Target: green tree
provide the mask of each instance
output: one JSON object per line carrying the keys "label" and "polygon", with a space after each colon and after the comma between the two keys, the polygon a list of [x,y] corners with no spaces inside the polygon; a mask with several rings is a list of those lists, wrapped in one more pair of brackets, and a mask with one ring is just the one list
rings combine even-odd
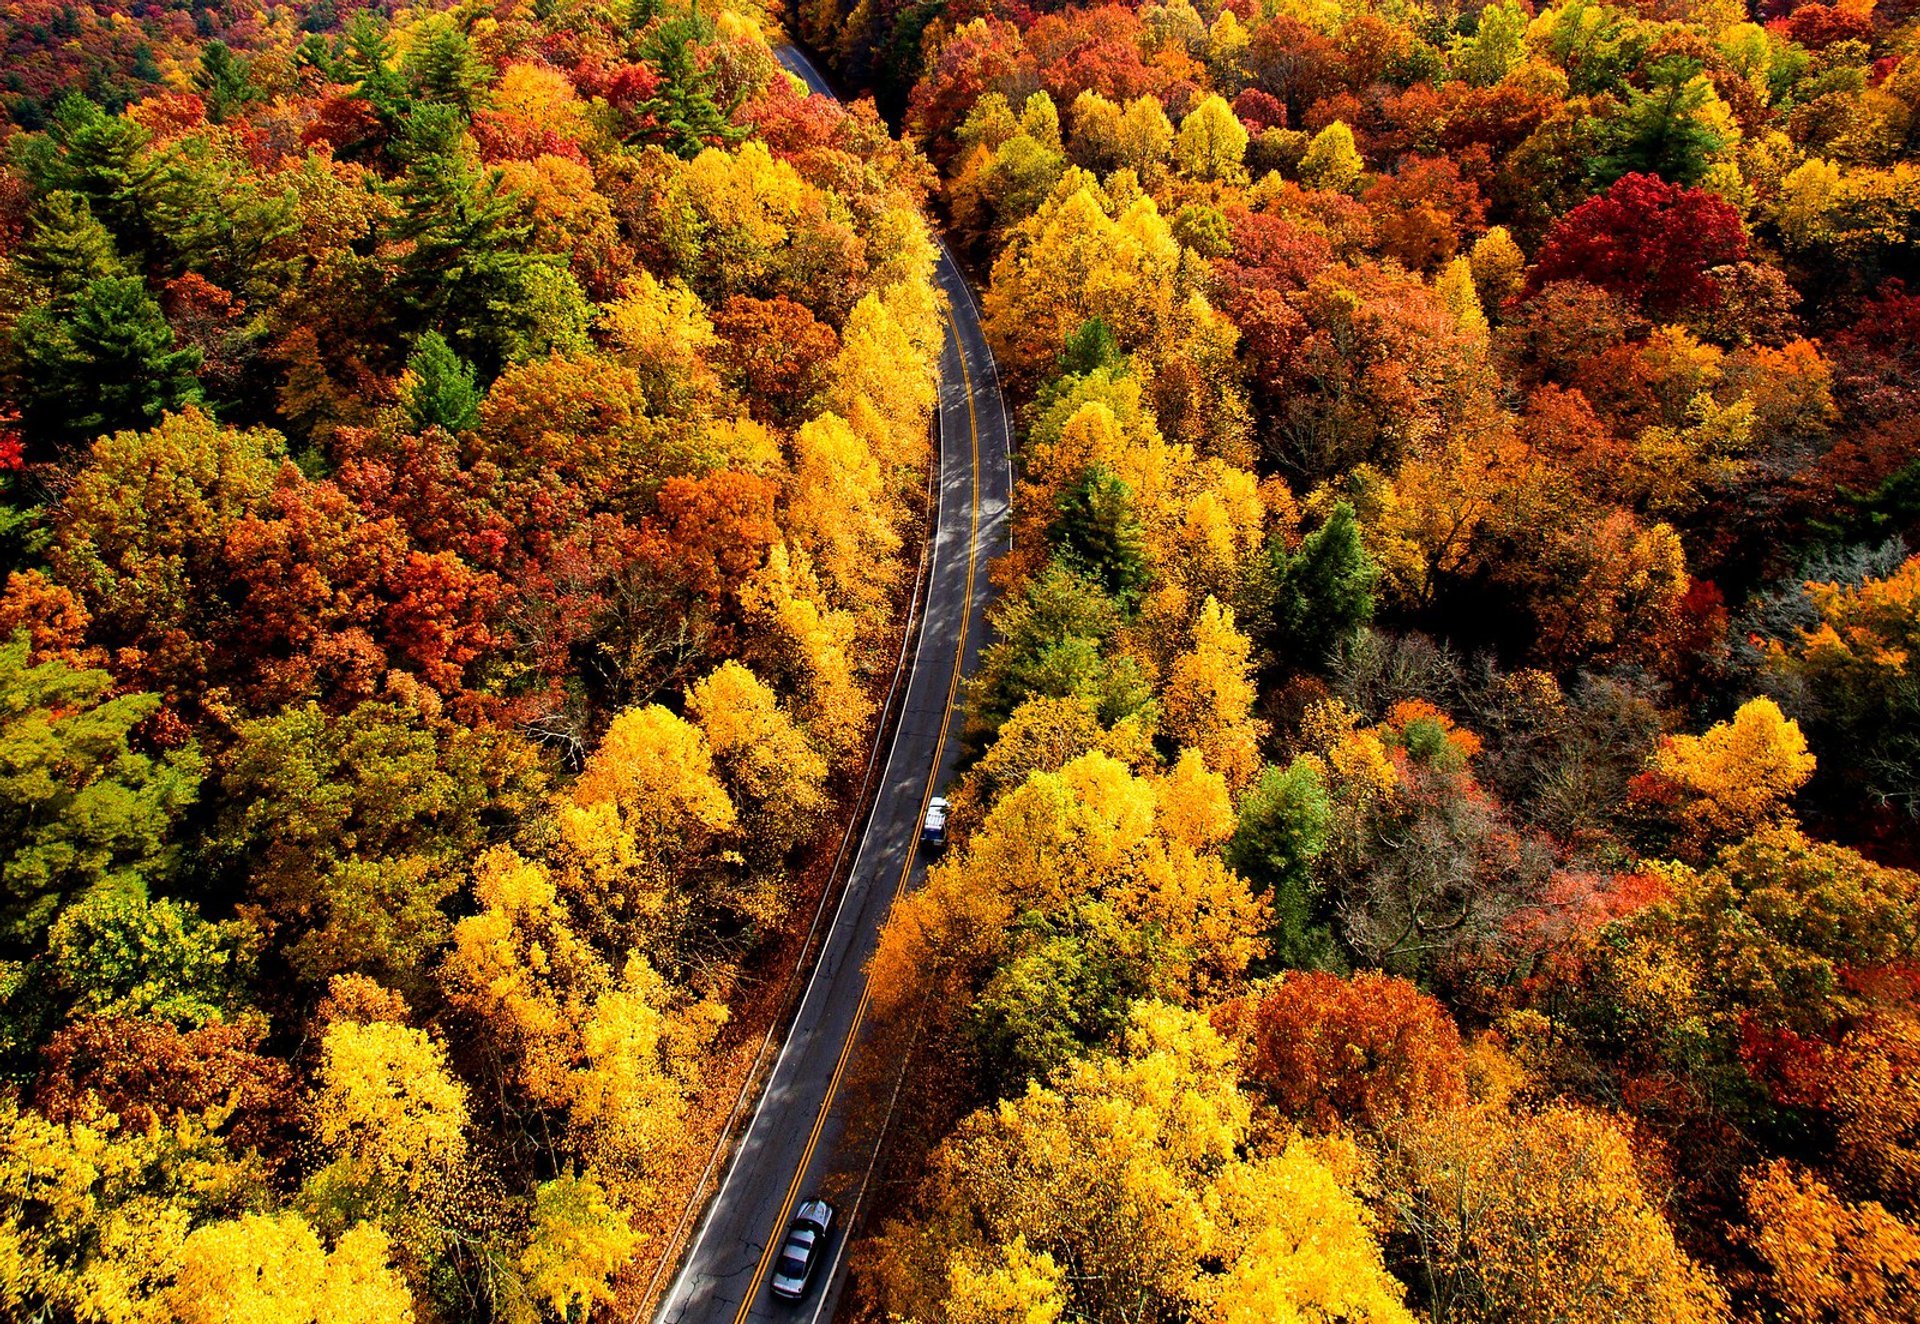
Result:
{"label": "green tree", "polygon": [[194,86],[203,96],[208,117],[215,123],[221,123],[234,111],[257,98],[258,92],[252,82],[250,62],[235,55],[225,43],[217,39],[208,42],[202,49],[199,66],[193,77]]}
{"label": "green tree", "polygon": [[1481,9],[1473,36],[1455,36],[1452,46],[1450,64],[1460,78],[1476,87],[1489,87],[1499,82],[1525,55],[1525,34],[1532,16],[1515,0],[1504,0]]}
{"label": "green tree", "polygon": [[19,949],[35,946],[62,907],[90,890],[139,892],[147,883],[167,878],[175,863],[173,824],[198,793],[200,760],[190,747],[156,758],[133,750],[128,737],[160,704],[152,694],[112,694],[114,679],[104,671],[77,670],[59,661],[31,663],[27,640],[22,634],[0,648],[0,887],[0,940]]}
{"label": "green tree", "polygon": [[983,652],[978,674],[972,683],[972,717],[976,727],[995,733],[1016,707],[1030,697],[1083,697],[1092,702],[1102,723],[1110,725],[1145,706],[1150,696],[1137,664],[1127,657],[1106,657],[1106,647],[1121,626],[1119,608],[1096,584],[1056,560],[1030,582],[1020,596],[1004,601],[994,612],[993,620],[998,639]]}
{"label": "green tree", "polygon": [[983,1080],[997,1095],[1019,1094],[1030,1081],[1047,1081],[1057,1068],[1107,1039],[1126,1022],[1132,1000],[1146,992],[1145,976],[1153,964],[1140,950],[1144,942],[1117,923],[1107,907],[1096,903],[1078,908],[1080,913],[1062,922],[1031,913],[1020,922],[1022,950],[990,977],[972,1007],[968,1029]]}
{"label": "green tree", "polygon": [[1668,56],[1655,62],[1647,73],[1648,90],[1627,86],[1628,104],[1603,130],[1603,147],[1592,163],[1593,183],[1604,188],[1625,175],[1636,172],[1657,174],[1672,183],[1691,185],[1701,179],[1732,133],[1732,120],[1696,61],[1680,56]]}
{"label": "green tree", "polygon": [[417,431],[436,425],[454,434],[478,427],[481,394],[476,387],[473,367],[455,354],[440,334],[429,331],[420,338],[407,366],[412,378],[403,401],[410,425]]}
{"label": "green tree", "polygon": [[745,131],[731,122],[731,107],[723,108],[716,99],[717,80],[713,71],[700,67],[696,46],[710,36],[709,23],[690,13],[660,23],[644,41],[641,57],[653,65],[661,81],[655,94],[636,108],[645,123],[637,137],[660,143],[678,155],[689,159],[711,144],[738,141]]}
{"label": "green tree", "polygon": [[57,308],[71,308],[77,296],[96,280],[128,275],[106,228],[95,218],[86,199],[76,192],[57,190],[39,199],[31,212],[29,235],[13,258],[13,268],[45,302]]}
{"label": "green tree", "polygon": [[1083,376],[1102,368],[1119,369],[1124,357],[1110,326],[1102,319],[1094,318],[1084,322],[1067,337],[1059,356],[1058,367],[1063,377]]}
{"label": "green tree", "polygon": [[386,20],[371,9],[356,9],[346,26],[343,39],[343,52],[338,64],[338,73],[354,84],[355,95],[368,103],[384,123],[394,123],[406,113],[409,103],[406,81],[395,67],[393,47]]}
{"label": "green tree", "polygon": [[317,982],[347,970],[374,974],[403,989],[419,985],[426,959],[448,936],[448,919],[440,909],[495,824],[526,808],[541,782],[525,742],[505,732],[460,726],[393,703],[366,702],[337,717],[311,702],[241,724],[222,782],[228,807],[217,836],[218,849],[241,868],[255,896],[284,926],[288,957],[298,974]]}
{"label": "green tree", "polygon": [[145,152],[151,136],[143,127],[121,116],[111,115],[84,97],[71,93],[59,103],[49,120],[46,132],[16,139],[9,154],[40,195],[63,189],[85,197],[93,214],[113,233],[122,254],[146,254],[152,247],[153,232],[145,211],[155,166]]}
{"label": "green tree", "polygon": [[1115,472],[1095,463],[1060,497],[1059,514],[1049,536],[1065,564],[1100,584],[1123,612],[1130,612],[1151,581],[1151,571],[1142,528],[1134,510],[1131,489]]}
{"label": "green tree", "polygon": [[[519,198],[506,186],[501,170],[482,170],[467,144],[460,110],[450,105],[420,104],[406,114],[393,149],[405,168],[391,188],[400,208],[391,237],[407,246],[399,267],[398,294],[417,324],[440,330],[490,378],[519,350],[538,349],[532,334],[549,313],[552,290],[541,290],[540,269],[566,276],[560,257],[528,251],[531,228]],[[546,301],[529,297],[537,291],[549,295]]]}
{"label": "green tree", "polygon": [[489,69],[474,53],[469,38],[450,17],[441,13],[423,23],[403,61],[402,71],[415,96],[420,100],[457,107],[463,114],[470,115],[489,84]]}
{"label": "green tree", "polygon": [[1337,504],[1322,527],[1303,538],[1299,550],[1290,552],[1276,542],[1268,549],[1273,583],[1271,615],[1274,648],[1288,664],[1318,667],[1372,617],[1378,568],[1364,545],[1355,512],[1348,503]]}
{"label": "green tree", "polygon": [[251,965],[250,928],[238,922],[209,923],[191,904],[127,893],[106,893],[81,899],[62,913],[49,932],[47,965],[53,990],[74,1013],[155,1018],[193,1029],[232,1015],[243,1003],[243,986]]}
{"label": "green tree", "polygon": [[1236,828],[1225,853],[1228,864],[1267,897],[1271,912],[1271,961],[1280,966],[1312,967],[1329,965],[1334,950],[1331,926],[1320,912],[1311,877],[1311,865],[1326,847],[1332,820],[1332,804],[1317,766],[1308,759],[1296,759],[1284,769],[1269,765],[1238,803]]}
{"label": "green tree", "polygon": [[35,438],[68,443],[84,441],[117,429],[151,427],[166,413],[201,400],[195,373],[203,358],[198,347],[177,347],[173,330],[139,278],[112,276],[92,280],[77,292],[69,309],[50,304],[24,314],[13,329],[14,352],[19,364],[22,418]]}

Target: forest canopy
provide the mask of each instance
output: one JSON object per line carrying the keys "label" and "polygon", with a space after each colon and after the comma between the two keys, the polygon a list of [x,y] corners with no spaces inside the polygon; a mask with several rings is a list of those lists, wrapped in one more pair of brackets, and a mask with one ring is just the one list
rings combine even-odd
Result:
{"label": "forest canopy", "polygon": [[[868,970],[872,1013],[903,1086],[851,1251],[850,1317],[941,1324],[1912,1322],[1920,1281],[1920,17],[1905,0],[1112,0],[808,0],[777,14],[749,2],[29,0],[0,16],[0,1314],[58,1321],[585,1321],[641,1310],[701,1161],[772,1010],[758,969],[796,944],[855,802],[913,591],[943,331],[935,230],[968,270],[1017,429],[1012,552],[993,565],[992,634],[967,685],[947,848],[891,912]],[[772,52],[806,45],[860,100],[809,97]]]}
{"label": "forest canopy", "polygon": [[7,6],[0,139],[0,977],[0,1314],[54,1320],[581,1320],[645,1281],[646,1209],[676,1199],[697,1129],[687,1124],[750,956],[776,942],[872,733],[875,681],[889,675],[926,462],[939,330],[924,200],[932,176],[871,110],[807,99],[773,60],[767,17],[752,8],[315,3],[280,5]]}

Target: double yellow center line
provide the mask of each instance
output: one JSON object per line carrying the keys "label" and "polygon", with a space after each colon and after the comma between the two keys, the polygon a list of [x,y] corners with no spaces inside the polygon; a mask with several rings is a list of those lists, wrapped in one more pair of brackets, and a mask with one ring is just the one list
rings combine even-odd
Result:
{"label": "double yellow center line", "polygon": [[[920,829],[935,788],[958,693],[970,627],[977,568],[980,513],[979,432],[975,396],[964,342],[950,306],[944,313],[960,365],[969,421],[971,464],[970,518],[965,586],[953,668],[941,728],[902,870],[895,886],[892,901],[897,902],[908,881],[917,856]],[[743,1323],[757,1300],[776,1251],[785,1239],[786,1227],[862,1029],[871,998],[871,983],[868,979],[792,1179],[749,1286],[734,1318],[734,1324]],[[850,1217],[842,1236],[852,1233]],[[938,463],[944,466],[944,447]],[[820,1290],[828,1290],[824,1279]]]}

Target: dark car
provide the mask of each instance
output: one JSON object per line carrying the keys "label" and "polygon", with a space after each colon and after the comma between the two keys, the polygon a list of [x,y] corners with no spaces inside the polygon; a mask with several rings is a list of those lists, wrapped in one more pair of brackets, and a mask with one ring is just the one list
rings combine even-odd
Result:
{"label": "dark car", "polygon": [[947,843],[948,801],[941,797],[934,797],[929,801],[921,835],[922,846],[934,852],[942,851]]}
{"label": "dark car", "polygon": [[834,1217],[833,1207],[824,1200],[812,1199],[802,1203],[796,1212],[776,1259],[770,1285],[773,1295],[784,1299],[798,1300],[806,1293],[813,1273],[822,1255]]}

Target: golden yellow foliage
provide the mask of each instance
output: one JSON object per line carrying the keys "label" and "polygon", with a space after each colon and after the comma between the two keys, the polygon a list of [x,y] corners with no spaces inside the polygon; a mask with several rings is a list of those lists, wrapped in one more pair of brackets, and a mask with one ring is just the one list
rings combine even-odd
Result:
{"label": "golden yellow foliage", "polygon": [[758,852],[776,861],[815,830],[826,807],[827,762],[781,705],[773,690],[742,664],[729,660],[688,690],[687,711],[700,726],[720,772],[739,807],[745,835]]}
{"label": "golden yellow foliage", "polygon": [[1747,1205],[1753,1225],[1746,1239],[1770,1271],[1763,1288],[1780,1308],[1780,1317],[1792,1324],[1894,1324],[1911,1318],[1911,1306],[1920,1296],[1920,1231],[1876,1203],[1850,1204],[1840,1200],[1826,1184],[1780,1159],[1748,1176]]}
{"label": "golden yellow foliage", "polygon": [[796,711],[810,736],[829,754],[842,754],[852,747],[871,711],[871,704],[856,680],[852,658],[858,626],[851,614],[830,608],[805,552],[781,542],[770,549],[767,564],[741,588],[741,606],[752,630],[751,657],[764,675],[778,679],[780,692],[797,695]]}
{"label": "golden yellow foliage", "polygon": [[566,797],[577,807],[613,806],[622,829],[654,858],[669,862],[688,854],[714,834],[734,827],[735,809],[715,774],[712,750],[700,729],[661,706],[628,709],[616,717]]}
{"label": "golden yellow foliage", "polygon": [[343,1162],[354,1181],[404,1196],[416,1195],[463,1164],[467,1150],[468,1105],[466,1088],[450,1070],[442,1046],[422,1031],[396,1023],[338,1021],[328,1027],[322,1041],[318,1088],[310,1109],[315,1135],[322,1145]]}
{"label": "golden yellow foliage", "polygon": [[1770,698],[1758,697],[1743,703],[1731,721],[1718,724],[1700,736],[1678,735],[1665,737],[1653,755],[1651,770],[1680,790],[1686,800],[1680,811],[1683,822],[1700,837],[1733,838],[1788,816],[1787,801],[1811,777],[1816,764],[1798,724],[1787,718]]}
{"label": "golden yellow foliage", "polygon": [[910,1317],[1023,1320],[1151,1315],[1229,1321],[1277,1320],[1411,1324],[1398,1287],[1386,1273],[1364,1207],[1318,1149],[1299,1141],[1269,1160],[1241,1158],[1251,1114],[1236,1084],[1235,1051],[1201,1016],[1158,1004],[1137,1005],[1122,1050],[1114,1056],[1073,1061],[1052,1088],[1039,1086],[967,1119],[933,1157],[924,1223],[889,1226],[883,1239],[881,1276],[888,1308]]}
{"label": "golden yellow foliage", "polygon": [[887,592],[899,569],[896,559],[901,543],[885,473],[864,439],[838,415],[828,412],[805,423],[792,437],[793,467],[785,525],[790,538],[814,559],[834,605],[863,614],[885,610]]}
{"label": "golden yellow foliage", "polygon": [[1645,1191],[1624,1131],[1600,1113],[1562,1104],[1529,1116],[1482,1104],[1463,1110],[1411,1115],[1389,1136],[1382,1159],[1386,1201],[1433,1275],[1435,1295],[1463,1318],[1542,1324],[1576,1321],[1612,1324],[1690,1324],[1727,1319],[1727,1303],[1716,1282],[1679,1249],[1656,1201]]}
{"label": "golden yellow foliage", "polygon": [[1006,953],[1011,921],[1027,910],[1059,915],[1083,900],[1102,899],[1133,924],[1154,927],[1160,936],[1151,983],[1167,995],[1230,984],[1262,950],[1263,909],[1240,877],[1190,842],[1220,838],[1220,787],[1191,762],[1164,781],[1138,777],[1113,757],[1097,749],[1078,756],[1057,771],[1036,772],[994,804],[962,855],[930,869],[926,886],[901,899],[890,916],[870,968],[876,1002],[883,1008],[899,1006],[919,992],[949,981],[958,987]]}
{"label": "golden yellow foliage", "polygon": [[632,1229],[628,1212],[612,1200],[591,1171],[578,1177],[568,1173],[538,1186],[530,1238],[518,1264],[536,1296],[564,1321],[574,1319],[576,1305],[583,1320],[596,1304],[615,1300],[609,1280],[630,1259],[641,1239]]}
{"label": "golden yellow foliage", "polygon": [[1061,1289],[1062,1272],[1050,1254],[1029,1252],[1024,1236],[1016,1236],[988,1266],[977,1267],[964,1256],[956,1254],[948,1269],[949,1287],[941,1311],[948,1324],[1055,1324],[1065,1310]]}
{"label": "golden yellow foliage", "polygon": [[117,1133],[110,1118],[59,1125],[6,1101],[0,1104],[0,1312],[13,1319],[47,1318],[117,1324],[163,1324],[170,1318],[162,1296],[179,1268],[190,1229],[198,1219],[250,1204],[264,1194],[265,1174],[257,1161],[236,1161],[204,1126],[194,1121]]}
{"label": "golden yellow foliage", "polygon": [[474,885],[482,911],[459,922],[444,972],[449,998],[488,1027],[513,1066],[519,1083],[535,1101],[566,1110],[572,1149],[623,1181],[643,1181],[677,1133],[690,1091],[697,1085],[701,1057],[725,1016],[725,1007],[711,1001],[692,1001],[673,988],[636,952],[618,974],[571,928],[557,888],[544,866],[523,859],[509,847],[496,847],[481,859]]}
{"label": "golden yellow foliage", "polygon": [[1174,662],[1163,699],[1165,732],[1186,747],[1199,751],[1212,769],[1224,776],[1232,790],[1245,789],[1260,769],[1259,743],[1266,726],[1251,714],[1256,695],[1251,678],[1251,642],[1235,628],[1233,612],[1209,596],[1193,625],[1191,647]]}
{"label": "golden yellow foliage", "polygon": [[168,1297],[179,1324],[410,1324],[414,1314],[408,1286],[390,1264],[388,1235],[372,1224],[358,1223],[340,1236],[332,1252],[325,1251],[317,1234],[300,1214],[288,1211],[273,1215],[251,1214],[198,1228],[185,1242],[180,1273]]}

